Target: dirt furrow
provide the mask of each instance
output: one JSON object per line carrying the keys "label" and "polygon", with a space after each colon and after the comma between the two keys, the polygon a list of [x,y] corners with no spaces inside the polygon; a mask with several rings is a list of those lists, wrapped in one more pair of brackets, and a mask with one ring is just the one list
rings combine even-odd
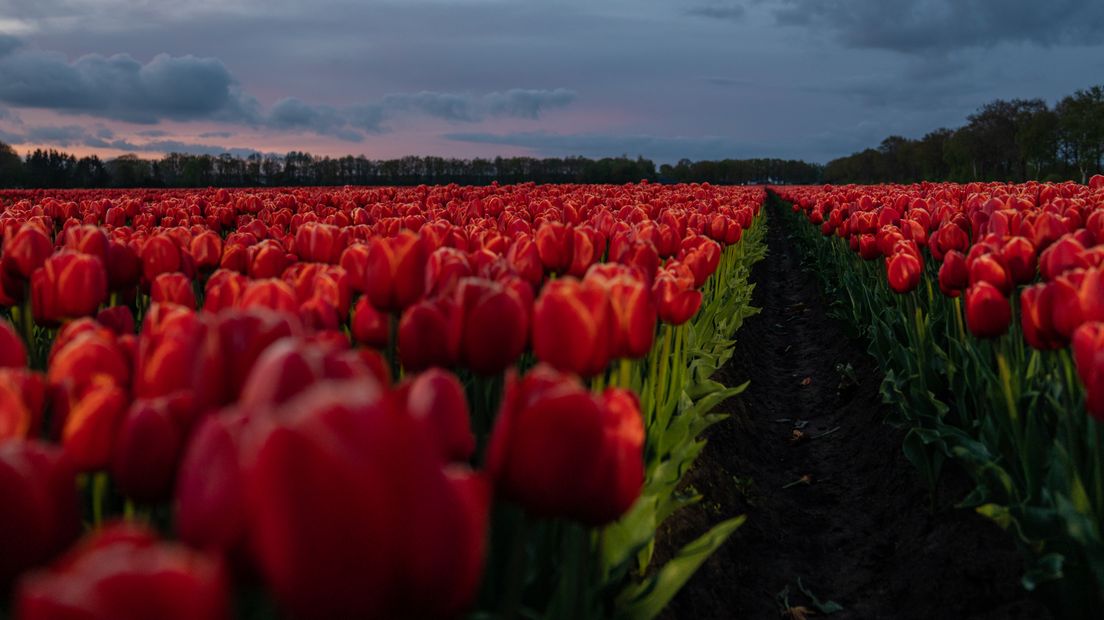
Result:
{"label": "dirt furrow", "polygon": [[706,497],[703,503],[685,511],[661,533],[660,557],[723,518],[746,513],[749,520],[695,576],[666,612],[667,618],[786,618],[786,608],[804,607],[821,617],[831,610],[830,600],[841,607],[831,618],[1047,618],[1045,610],[1018,586],[1021,558],[1006,534],[985,519],[953,505],[968,492],[967,480],[957,471],[946,474],[931,509],[931,496],[901,452],[902,431],[885,424],[886,409],[879,396],[882,371],[842,323],[827,316],[827,302],[811,274],[803,271],[797,249],[774,213],[768,237],[770,255],[754,269],[755,305],[763,309],[740,329],[733,361],[723,370],[721,380],[731,385],[751,379],[749,390],[721,407],[734,415],[711,430],[709,444],[687,482]]}

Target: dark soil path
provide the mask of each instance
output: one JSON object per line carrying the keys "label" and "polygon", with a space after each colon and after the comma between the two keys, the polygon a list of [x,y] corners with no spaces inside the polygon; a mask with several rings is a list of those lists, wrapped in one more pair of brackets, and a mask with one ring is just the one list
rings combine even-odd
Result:
{"label": "dark soil path", "polygon": [[962,473],[946,472],[932,513],[929,493],[901,452],[902,432],[883,423],[886,413],[879,394],[882,371],[841,323],[826,316],[827,304],[812,275],[802,270],[797,248],[786,235],[777,212],[770,218],[769,256],[754,269],[755,305],[763,309],[740,329],[734,358],[718,379],[730,386],[751,379],[749,390],[721,407],[734,415],[710,431],[709,444],[687,481],[707,498],[701,504],[683,511],[660,533],[659,560],[723,518],[746,513],[749,521],[696,574],[665,612],[667,618],[683,619],[800,617],[784,613],[779,594],[788,588],[790,605],[817,610],[808,593],[843,606],[843,612],[811,615],[839,620],[859,618],[1018,619],[1050,618],[1045,609],[1018,586],[1022,561],[1007,534],[970,510],[953,508],[969,489]]}

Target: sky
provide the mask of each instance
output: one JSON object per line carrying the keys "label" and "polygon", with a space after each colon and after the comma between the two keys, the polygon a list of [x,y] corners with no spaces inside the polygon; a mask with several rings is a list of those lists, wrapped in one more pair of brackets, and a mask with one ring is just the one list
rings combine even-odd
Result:
{"label": "sky", "polygon": [[168,152],[250,154],[302,150],[321,155],[363,154],[371,158],[431,155],[458,157],[528,156],[644,156],[660,162],[724,158],[779,157],[821,162],[878,144],[888,134],[917,138],[935,128],[960,126],[971,112],[993,98],[1042,98],[1053,104],[1063,96],[1104,81],[1104,1],[1088,0],[327,0],[0,0],[0,138],[22,153],[40,146],[110,158],[127,152],[150,158]]}

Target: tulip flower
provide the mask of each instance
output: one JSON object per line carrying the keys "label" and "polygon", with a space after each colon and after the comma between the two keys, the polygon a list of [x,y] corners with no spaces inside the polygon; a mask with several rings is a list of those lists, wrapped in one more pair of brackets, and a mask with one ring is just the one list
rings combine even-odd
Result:
{"label": "tulip flower", "polygon": [[895,253],[886,259],[887,278],[891,289],[898,294],[902,294],[912,291],[919,285],[922,269],[922,263],[916,255],[910,252],[901,251]]}
{"label": "tulip flower", "polygon": [[196,305],[195,293],[192,287],[192,280],[180,272],[161,273],[153,280],[150,291],[150,298],[153,303],[171,303],[195,309]]}
{"label": "tulip flower", "polygon": [[1003,335],[1008,329],[1011,319],[1011,308],[1008,300],[997,287],[986,281],[982,280],[971,285],[967,290],[965,300],[967,325],[971,333],[978,338],[993,338]]}
{"label": "tulip flower", "polygon": [[41,375],[24,368],[0,368],[0,442],[14,438],[28,438],[38,434],[46,399],[45,383]]}
{"label": "tulip flower", "polygon": [[195,264],[196,268],[205,273],[209,273],[220,265],[223,249],[223,244],[221,236],[209,230],[201,233],[192,238],[189,248]]}
{"label": "tulip flower", "polygon": [[80,531],[80,523],[74,470],[58,447],[28,440],[24,441],[0,441],[0,496],[5,504],[0,513],[0,578],[0,592],[7,592],[15,577],[27,570],[50,560],[76,538]]}
{"label": "tulip flower", "polygon": [[940,290],[948,297],[958,297],[969,285],[969,272],[965,257],[956,250],[950,250],[945,253],[943,263],[940,268],[938,275]]}
{"label": "tulip flower", "polygon": [[65,318],[74,318],[93,315],[107,298],[108,289],[106,272],[103,263],[98,257],[69,250],[62,250],[48,258],[40,269],[36,270],[32,278],[32,294],[35,319],[41,324],[53,323]]}
{"label": "tulip flower", "polygon": [[384,312],[397,313],[418,301],[425,289],[425,272],[428,254],[422,241],[415,234],[405,231],[394,238],[375,238],[370,245],[366,263],[363,269],[365,280],[361,285],[373,306]]}
{"label": "tulip flower", "polygon": [[457,283],[456,296],[463,317],[459,349],[461,361],[478,374],[493,375],[501,372],[514,363],[523,352],[528,341],[529,319],[527,305],[512,290],[497,282],[479,278],[466,278]]}
{"label": "tulip flower", "polygon": [[152,532],[134,524],[118,524],[92,534],[51,568],[33,573],[21,582],[15,596],[15,616],[24,620],[45,620],[57,618],[79,618],[91,620],[140,620],[149,618],[189,620],[200,618],[228,620],[231,616],[228,576],[221,560],[173,543],[159,542]]}
{"label": "tulip flower", "polygon": [[23,342],[21,338],[12,326],[5,320],[0,317],[0,368],[8,367],[19,368],[26,366],[27,362],[27,353]]}
{"label": "tulip flower", "polygon": [[1083,324],[1075,331],[1072,341],[1073,354],[1078,374],[1085,388],[1087,411],[1099,421],[1104,421],[1104,323],[1094,321]]}
{"label": "tulip flower", "polygon": [[277,600],[296,616],[376,618],[454,616],[465,610],[474,599],[482,570],[490,495],[484,479],[457,465],[446,466],[439,453],[440,448],[413,418],[392,410],[389,400],[355,382],[322,383],[296,397],[273,415],[281,422],[257,440],[244,478],[250,516],[249,537],[258,568]]}
{"label": "tulip flower", "polygon": [[459,362],[462,333],[462,311],[455,300],[449,296],[433,300],[424,300],[406,309],[403,313],[398,326],[398,346],[399,356],[404,368],[415,372],[435,366],[450,367]]}
{"label": "tulip flower", "polygon": [[612,328],[615,320],[607,291],[599,285],[566,277],[546,283],[534,305],[532,337],[534,353],[538,359],[560,370],[577,373],[583,376],[593,376],[605,370],[611,358],[613,345]]}
{"label": "tulip flower", "polygon": [[395,395],[397,403],[409,415],[424,424],[426,433],[436,437],[441,457],[447,461],[467,462],[475,452],[475,439],[470,427],[470,416],[463,387],[454,375],[441,369],[430,369],[405,382],[397,388]]}
{"label": "tulip flower", "polygon": [[593,395],[573,377],[562,374],[545,365],[539,365],[522,378],[510,377],[488,449],[487,467],[498,492],[505,498],[515,501],[535,516],[568,518],[593,526],[606,525],[626,512],[639,495],[644,479],[643,449],[644,427],[636,396],[625,390],[609,388],[600,396]]}
{"label": "tulip flower", "polygon": [[53,243],[45,230],[32,223],[24,223],[10,241],[4,242],[3,264],[5,271],[25,282],[30,280],[34,272],[41,267],[54,251]]}
{"label": "tulip flower", "polygon": [[178,462],[185,443],[185,436],[190,420],[187,400],[179,395],[175,399],[166,397],[149,400],[140,399],[132,403],[122,418],[114,443],[111,464],[111,472],[120,491],[129,498],[148,503],[164,500],[170,496]]}
{"label": "tulip flower", "polygon": [[301,260],[320,263],[338,264],[347,244],[347,233],[335,226],[311,222],[301,225],[295,235],[295,250]]}
{"label": "tulip flower", "polygon": [[1025,339],[1030,346],[1040,350],[1047,350],[1061,348],[1066,342],[1053,326],[1052,294],[1048,294],[1049,285],[1039,284],[1024,288],[1021,294],[1021,326],[1023,330]]}

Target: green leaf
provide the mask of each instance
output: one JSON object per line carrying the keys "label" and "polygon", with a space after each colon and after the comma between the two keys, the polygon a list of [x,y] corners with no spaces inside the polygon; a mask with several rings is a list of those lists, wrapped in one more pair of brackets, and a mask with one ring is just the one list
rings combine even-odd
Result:
{"label": "green leaf", "polygon": [[642,584],[630,586],[619,596],[617,618],[627,620],[650,620],[658,616],[664,608],[709,556],[722,546],[735,530],[745,522],[746,516],[742,515],[718,524],[705,534],[682,548],[679,553]]}

